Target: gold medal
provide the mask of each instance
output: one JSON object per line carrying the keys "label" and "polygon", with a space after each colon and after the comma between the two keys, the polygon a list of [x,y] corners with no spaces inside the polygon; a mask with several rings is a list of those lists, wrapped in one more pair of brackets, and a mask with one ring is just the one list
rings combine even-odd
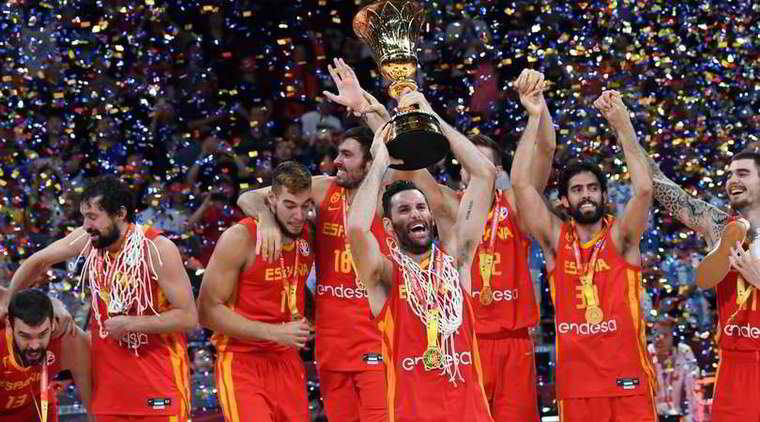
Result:
{"label": "gold medal", "polygon": [[427,336],[427,348],[423,355],[423,362],[425,370],[439,369],[442,365],[441,361],[442,355],[439,347],[438,346],[438,335],[439,313],[438,309],[430,309],[427,313],[427,322],[426,326]]}
{"label": "gold medal", "polygon": [[423,355],[423,362],[425,370],[440,369],[442,364],[442,354],[437,346],[432,346],[427,348]]}
{"label": "gold medal", "polygon": [[603,311],[597,306],[587,306],[585,314],[586,321],[590,324],[595,325],[601,323],[603,319]]}
{"label": "gold medal", "polygon": [[492,273],[493,265],[493,254],[487,253],[481,253],[479,256],[479,267],[481,276],[484,281],[484,285],[490,283]]}
{"label": "gold medal", "polygon": [[479,300],[481,305],[485,306],[489,306],[493,301],[493,293],[491,287],[488,285],[484,285],[481,289],[480,296]]}
{"label": "gold medal", "polygon": [[480,294],[480,301],[481,305],[486,306],[490,305],[493,301],[493,292],[490,283],[493,267],[493,259],[494,255],[490,253],[481,253],[479,256],[479,267],[481,276],[483,283]]}

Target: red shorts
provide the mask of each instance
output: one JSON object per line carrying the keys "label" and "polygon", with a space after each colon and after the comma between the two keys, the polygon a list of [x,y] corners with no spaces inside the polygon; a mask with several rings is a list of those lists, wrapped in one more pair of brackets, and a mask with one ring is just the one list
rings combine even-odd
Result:
{"label": "red shorts", "polygon": [[743,421],[750,422],[760,422],[760,351],[751,351],[741,352],[737,351],[721,350],[712,405],[711,418],[713,422]]}
{"label": "red shorts", "polygon": [[303,364],[297,352],[293,351],[273,353],[254,353],[228,352],[220,353],[217,359],[215,373],[219,399],[226,422],[256,421],[277,422],[309,422],[308,402],[306,388],[306,378]]}
{"label": "red shorts", "polygon": [[520,329],[495,338],[478,335],[477,340],[483,373],[484,390],[491,410],[491,414],[495,421],[535,422],[539,420],[537,397],[536,375],[533,342],[527,329]]}
{"label": "red shorts", "polygon": [[147,416],[135,415],[131,416],[127,415],[96,415],[97,422],[186,422],[190,419],[186,416],[169,416],[165,415],[161,416]]}
{"label": "red shorts", "polygon": [[561,422],[656,422],[657,418],[653,400],[651,395],[635,395],[631,396],[603,397],[568,399],[559,400],[559,414]]}
{"label": "red shorts", "polygon": [[[20,422],[39,421],[40,419],[38,411],[34,401],[31,401],[28,405],[11,413],[8,414],[0,412],[0,421],[7,422]],[[48,422],[57,422],[58,420],[57,409],[55,405],[48,405]],[[0,403],[0,406],[4,406],[9,403]],[[31,396],[27,396],[27,399],[32,400]],[[39,401],[37,401],[37,406],[39,405]],[[15,398],[19,396],[11,396]]]}
{"label": "red shorts", "polygon": [[325,405],[325,412],[329,421],[350,422],[385,422],[387,418],[387,411],[385,381],[384,371],[377,370],[371,371],[345,372],[337,371],[319,370],[320,389]]}

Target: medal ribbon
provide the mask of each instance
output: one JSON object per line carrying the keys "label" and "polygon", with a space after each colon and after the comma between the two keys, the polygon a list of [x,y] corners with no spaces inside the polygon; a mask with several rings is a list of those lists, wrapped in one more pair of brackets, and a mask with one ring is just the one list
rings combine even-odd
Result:
{"label": "medal ribbon", "polygon": [[352,268],[354,272],[356,286],[361,289],[365,289],[365,288],[362,282],[359,278],[357,269],[353,259],[353,255],[351,249],[350,244],[348,240],[346,231],[348,226],[347,223],[347,209],[348,207],[346,194],[344,188],[341,188],[342,212],[343,221],[344,241],[345,249],[349,256]]}
{"label": "medal ribbon", "polygon": [[501,191],[496,190],[495,200],[492,211],[491,232],[486,254],[480,254],[479,261],[480,272],[482,280],[483,288],[490,288],[490,283],[493,272],[494,260],[494,252],[497,226],[500,218],[500,205]]}
{"label": "medal ribbon", "polygon": [[34,394],[32,394],[32,397],[35,402],[35,408],[37,411],[41,422],[47,422],[48,416],[49,399],[48,384],[48,378],[47,357],[46,353],[42,365],[42,370],[40,380],[40,396],[41,398],[39,407],[37,404],[36,399]]}
{"label": "medal ribbon", "polygon": [[596,242],[589,262],[585,263],[582,262],[580,250],[580,242],[574,220],[571,220],[573,238],[573,248],[577,271],[580,273],[580,280],[582,284],[582,291],[586,301],[587,307],[600,307],[594,294],[593,282],[598,254],[606,242],[606,234],[609,227],[609,221],[606,216],[604,219],[604,227],[600,236]]}
{"label": "medal ribbon", "polygon": [[755,287],[751,286],[747,287],[744,280],[740,274],[737,278],[737,303],[740,308],[744,307],[752,292]]}
{"label": "medal ribbon", "polygon": [[433,243],[431,253],[428,259],[428,281],[430,285],[429,291],[423,291],[420,285],[416,283],[411,283],[414,291],[409,293],[413,294],[418,298],[424,298],[424,302],[421,300],[419,301],[424,304],[426,311],[426,315],[427,349],[437,349],[439,326],[439,313],[438,304],[436,298],[438,286],[433,284],[432,275],[434,273],[438,257],[435,245]]}
{"label": "medal ribbon", "polygon": [[296,239],[294,242],[294,251],[295,255],[293,268],[291,273],[292,277],[292,282],[289,281],[287,271],[284,262],[284,254],[280,254],[280,265],[283,276],[283,288],[285,293],[281,307],[282,311],[284,312],[286,302],[292,318],[298,317],[299,313],[297,307],[297,302],[296,298],[297,290],[298,276],[297,276],[300,252],[299,251],[299,243],[300,239]]}
{"label": "medal ribbon", "polygon": [[439,328],[439,313],[437,307],[436,308],[430,309],[427,313],[427,323],[426,327],[427,337],[427,349],[437,348],[437,344]]}

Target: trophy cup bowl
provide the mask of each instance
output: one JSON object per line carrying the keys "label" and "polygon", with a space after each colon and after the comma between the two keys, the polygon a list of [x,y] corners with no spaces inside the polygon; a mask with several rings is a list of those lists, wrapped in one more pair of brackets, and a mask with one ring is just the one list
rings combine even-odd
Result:
{"label": "trophy cup bowl", "polygon": [[[353,18],[353,29],[357,36],[368,45],[383,77],[391,82],[388,88],[388,94],[398,100],[405,92],[418,90],[414,77],[417,69],[416,44],[424,19],[424,9],[418,2],[407,0],[379,0],[366,5]],[[387,147],[391,156],[402,160],[403,164],[390,166],[402,170],[414,170],[427,167],[441,160],[448,154],[449,146],[436,117],[416,109],[401,109],[387,124],[391,125]]]}

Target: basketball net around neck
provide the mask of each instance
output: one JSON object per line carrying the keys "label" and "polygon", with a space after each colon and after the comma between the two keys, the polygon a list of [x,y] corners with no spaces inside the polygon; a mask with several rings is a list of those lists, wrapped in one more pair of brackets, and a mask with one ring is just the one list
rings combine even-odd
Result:
{"label": "basketball net around neck", "polygon": [[[108,333],[103,326],[104,319],[98,301],[99,297],[106,305],[107,316],[125,314],[133,309],[138,317],[149,310],[158,315],[154,307],[154,297],[149,281],[158,279],[150,249],[157,254],[159,265],[163,265],[157,247],[153,241],[147,238],[141,225],[133,223],[128,230],[126,241],[116,256],[112,258],[107,250],[101,250],[92,246],[90,238],[77,259],[84,257],[84,263],[77,286],[84,293],[83,283],[88,282],[91,291],[92,311],[99,326],[99,336],[106,339]],[[141,342],[127,342],[136,354]],[[86,233],[73,241],[72,244],[87,234]]]}
{"label": "basketball net around neck", "polygon": [[433,244],[428,265],[424,269],[410,257],[400,250],[395,241],[391,239],[386,240],[392,259],[401,267],[403,280],[407,293],[407,301],[414,313],[420,320],[424,328],[428,328],[430,311],[437,309],[437,317],[438,335],[436,341],[436,345],[441,352],[441,375],[447,375],[450,382],[456,385],[457,381],[465,382],[459,368],[459,359],[455,357],[455,334],[462,323],[463,297],[462,291],[459,281],[459,274],[453,263],[454,259],[441,251]]}

